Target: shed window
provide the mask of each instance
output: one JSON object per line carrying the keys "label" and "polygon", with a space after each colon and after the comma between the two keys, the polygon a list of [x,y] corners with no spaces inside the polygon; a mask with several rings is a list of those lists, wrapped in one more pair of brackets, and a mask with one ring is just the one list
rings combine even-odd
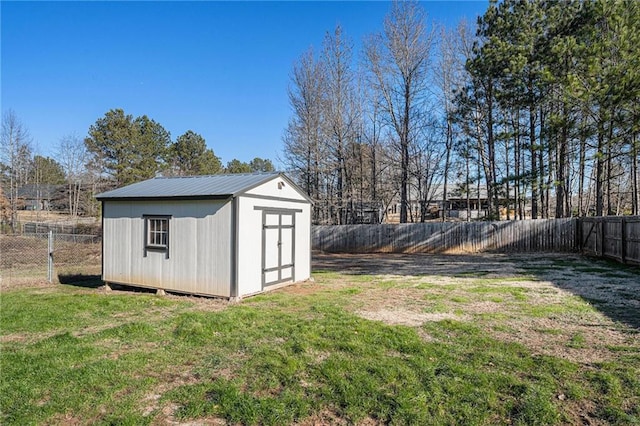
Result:
{"label": "shed window", "polygon": [[146,246],[149,248],[153,248],[164,249],[168,248],[169,238],[169,217],[146,217]]}

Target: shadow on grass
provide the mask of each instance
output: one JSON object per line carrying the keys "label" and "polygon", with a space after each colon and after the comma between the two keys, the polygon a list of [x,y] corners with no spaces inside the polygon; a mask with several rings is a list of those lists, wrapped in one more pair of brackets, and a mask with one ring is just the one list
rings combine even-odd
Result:
{"label": "shadow on grass", "polygon": [[94,289],[104,285],[100,275],[69,274],[58,274],[58,281],[62,284],[69,285],[86,288],[92,288]]}
{"label": "shadow on grass", "polygon": [[[97,289],[105,286],[105,284],[100,275],[70,274],[59,274],[58,279],[61,284],[90,289]],[[156,293],[156,289],[147,288],[123,285],[111,283],[110,286],[111,290],[136,293]]]}
{"label": "shadow on grass", "polygon": [[397,275],[418,276],[427,275],[450,276],[482,276],[490,274],[505,276],[514,276],[518,271],[507,255],[501,254],[437,254],[415,253],[377,253],[363,254],[327,253],[314,251],[312,255],[313,271],[334,271],[351,275]]}
{"label": "shadow on grass", "polygon": [[[610,260],[598,258],[582,257],[577,261],[570,264],[559,265],[566,271],[569,276],[574,275],[573,279],[550,280],[556,287],[570,292],[588,302],[602,313],[614,321],[626,324],[640,331],[640,268],[623,264]],[[587,277],[581,280],[580,277]]]}
{"label": "shadow on grass", "polygon": [[313,271],[333,271],[353,275],[378,275],[437,276],[466,278],[481,277],[530,277],[535,280],[548,281],[558,288],[579,296],[612,320],[632,327],[640,332],[640,268],[625,265],[601,259],[593,259],[570,253],[563,254],[553,253],[519,254],[490,253],[453,255],[439,254],[410,254],[388,253],[356,254],[313,252]]}

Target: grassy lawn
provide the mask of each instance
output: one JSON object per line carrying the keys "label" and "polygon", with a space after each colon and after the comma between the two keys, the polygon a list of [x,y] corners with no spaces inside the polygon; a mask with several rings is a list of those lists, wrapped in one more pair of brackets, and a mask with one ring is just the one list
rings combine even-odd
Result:
{"label": "grassy lawn", "polygon": [[[352,274],[325,266],[314,274],[315,282],[295,285],[234,304],[209,299],[116,291],[110,293],[71,284],[14,288],[0,292],[1,368],[1,424],[158,424],[188,422],[212,424],[430,424],[457,425],[640,424],[640,358],[639,311],[628,313],[628,306],[572,290],[585,273],[608,294],[617,288],[628,300],[640,302],[634,283],[640,282],[639,271],[604,262],[550,259],[516,260],[504,257],[489,268],[447,273],[434,267],[412,275],[397,273]],[[430,257],[414,257],[412,261],[429,262]]]}

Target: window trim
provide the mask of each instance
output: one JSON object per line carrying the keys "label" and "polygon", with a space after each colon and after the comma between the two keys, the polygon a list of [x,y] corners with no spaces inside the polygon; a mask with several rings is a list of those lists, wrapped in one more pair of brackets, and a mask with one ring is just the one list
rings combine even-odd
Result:
{"label": "window trim", "polygon": [[[143,215],[144,225],[144,233],[143,237],[144,247],[144,257],[147,257],[147,253],[149,250],[154,251],[165,252],[167,260],[169,258],[171,226],[171,220],[172,216],[168,215],[156,215],[147,214]],[[152,244],[150,239],[151,235],[150,224],[152,220],[162,220],[166,221],[166,244]]]}

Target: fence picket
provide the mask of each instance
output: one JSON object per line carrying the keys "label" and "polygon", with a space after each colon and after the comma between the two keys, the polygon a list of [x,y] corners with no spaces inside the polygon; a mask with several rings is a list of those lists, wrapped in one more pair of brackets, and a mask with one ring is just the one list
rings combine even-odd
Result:
{"label": "fence picket", "polygon": [[580,233],[582,251],[586,254],[609,258],[625,263],[640,264],[640,216],[629,216],[625,217],[591,217],[583,218]]}
{"label": "fence picket", "polygon": [[640,217],[589,217],[577,219],[572,218],[490,222],[452,222],[364,225],[314,226],[312,230],[312,249],[330,252],[350,252],[355,253],[388,252],[451,253],[500,252],[570,252],[581,251],[587,254],[615,259],[619,261],[640,264]]}
{"label": "fence picket", "polygon": [[460,253],[491,251],[510,251],[519,252],[542,251],[575,251],[576,219],[566,219],[546,219],[515,221],[487,222],[463,222],[366,225],[313,226],[313,249],[331,252],[351,252],[356,253],[383,252]]}

